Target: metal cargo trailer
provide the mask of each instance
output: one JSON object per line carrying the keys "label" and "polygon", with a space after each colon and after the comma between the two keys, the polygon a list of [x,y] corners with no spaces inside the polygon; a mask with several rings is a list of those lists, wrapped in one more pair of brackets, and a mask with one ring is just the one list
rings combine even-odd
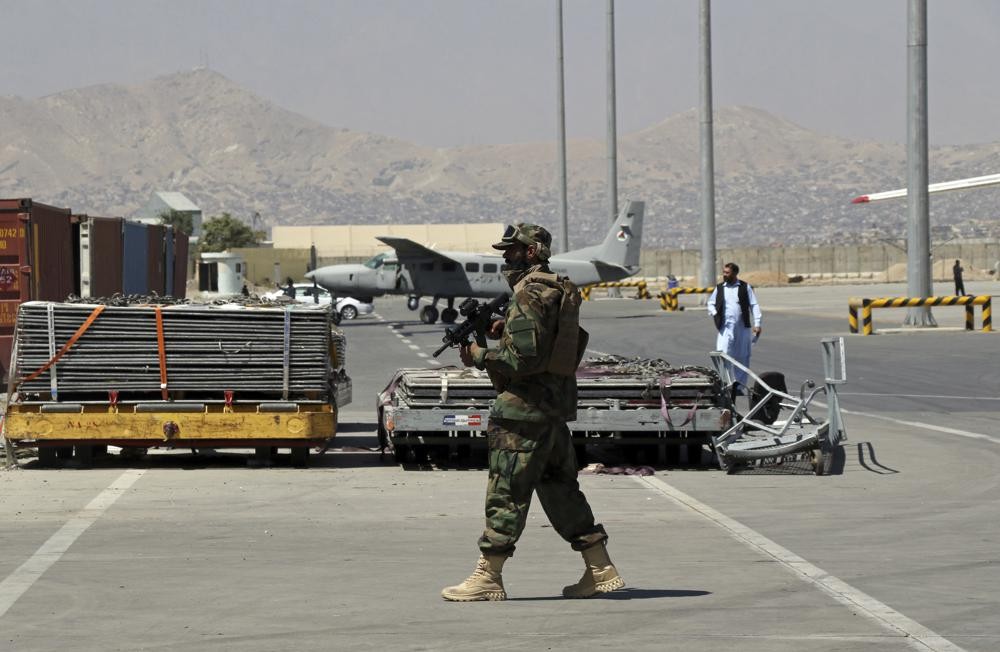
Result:
{"label": "metal cargo trailer", "polygon": [[0,199],[0,372],[5,380],[9,363],[17,309],[21,302],[30,299],[45,299],[62,300],[75,291],[74,258],[71,245],[71,211],[34,202],[29,198],[15,199]]}
{"label": "metal cargo trailer", "polygon": [[174,253],[173,280],[174,296],[181,299],[186,298],[186,288],[188,273],[188,264],[189,236],[181,232],[175,232],[174,237]]}
{"label": "metal cargo trailer", "polygon": [[161,225],[147,225],[146,229],[147,241],[147,252],[146,265],[148,292],[162,296],[165,294],[164,239],[166,228]]}
{"label": "metal cargo trailer", "polygon": [[147,268],[148,242],[145,224],[125,221],[123,227],[123,293],[128,294],[137,294],[144,295],[148,294],[148,275]]}
{"label": "metal cargo trailer", "polygon": [[175,229],[168,226],[166,229],[164,239],[164,273],[163,273],[165,288],[165,292],[167,296],[173,296],[174,290],[174,233]]}
{"label": "metal cargo trailer", "polygon": [[[82,465],[88,464],[93,453],[110,445],[132,449],[254,447],[259,458],[270,458],[275,447],[288,447],[297,466],[307,464],[310,446],[325,447],[335,435],[338,410],[351,400],[351,381],[344,370],[346,343],[342,333],[333,330],[331,306],[255,304],[148,304],[132,305],[81,303],[26,302],[17,315],[13,393],[10,397],[4,430],[8,444],[38,448],[40,465],[54,464],[69,447]],[[72,340],[75,344],[53,353],[54,345]]]}
{"label": "metal cargo trailer", "polygon": [[122,237],[123,219],[85,216],[79,216],[79,245],[80,297],[108,297],[123,291],[123,241]]}

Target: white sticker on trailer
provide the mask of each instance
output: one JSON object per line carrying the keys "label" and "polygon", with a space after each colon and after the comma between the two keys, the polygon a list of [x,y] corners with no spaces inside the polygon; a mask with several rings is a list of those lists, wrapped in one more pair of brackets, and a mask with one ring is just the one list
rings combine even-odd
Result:
{"label": "white sticker on trailer", "polygon": [[482,425],[482,415],[478,414],[459,414],[455,415],[445,415],[442,421],[442,425],[449,426],[467,426],[478,427]]}

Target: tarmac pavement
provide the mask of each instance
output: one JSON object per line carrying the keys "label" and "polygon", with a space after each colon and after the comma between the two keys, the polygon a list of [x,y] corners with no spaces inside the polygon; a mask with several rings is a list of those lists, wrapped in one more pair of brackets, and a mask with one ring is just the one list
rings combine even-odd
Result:
{"label": "tarmac pavement", "polygon": [[[1000,650],[1000,500],[998,490],[1000,376],[994,361],[997,335],[956,331],[847,337],[848,381],[842,396],[849,436],[829,476],[820,478],[794,470],[728,476],[717,470],[658,469],[652,478],[581,474],[581,485],[611,537],[609,550],[628,587],[598,600],[570,601],[560,598],[561,587],[578,580],[583,563],[553,531],[537,505],[504,578],[510,600],[502,603],[445,603],[438,591],[467,577],[475,563],[486,475],[484,470],[402,469],[374,453],[374,396],[397,367],[429,365],[443,326],[420,324],[399,299],[381,299],[374,318],[347,322],[349,372],[354,379],[354,402],[344,410],[334,448],[306,469],[293,469],[284,455],[273,468],[248,469],[243,452],[197,457],[185,452],[157,453],[135,463],[109,457],[90,469],[40,470],[32,464],[0,476],[0,648],[15,650],[284,650],[593,649],[744,650]],[[818,338],[846,334],[846,296],[867,294],[868,289],[840,287],[761,288],[765,333],[754,350],[753,369],[783,369],[791,387],[822,372]],[[595,351],[658,357],[680,364],[704,364],[715,340],[708,317],[698,309],[664,315],[653,302],[621,299],[585,303],[583,316]],[[441,359],[454,364],[458,356],[450,350]]]}

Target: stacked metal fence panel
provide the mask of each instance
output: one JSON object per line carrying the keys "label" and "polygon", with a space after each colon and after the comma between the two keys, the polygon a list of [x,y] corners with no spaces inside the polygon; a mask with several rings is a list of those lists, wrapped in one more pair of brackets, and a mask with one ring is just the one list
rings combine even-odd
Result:
{"label": "stacked metal fence panel", "polygon": [[156,306],[107,306],[60,359],[47,370],[32,378],[74,335],[95,310],[95,305],[37,302],[22,304],[16,330],[18,390],[24,400],[107,401],[110,392],[118,392],[121,400],[161,400],[164,390],[170,399],[223,401],[231,391],[233,400],[330,400],[331,311],[322,308],[225,306],[179,304],[161,307],[165,365],[160,363]]}
{"label": "stacked metal fence panel", "polygon": [[[720,388],[718,376],[713,370],[703,367],[674,367],[661,360],[629,359],[612,355],[586,360],[577,371],[578,395],[578,409],[610,409],[612,401],[619,401],[622,407],[660,407],[661,402],[671,407],[708,408],[717,405]],[[399,378],[393,390],[400,402],[412,407],[431,407],[460,406],[472,408],[488,408],[497,395],[486,372],[470,369],[445,368],[441,369],[407,369]]]}

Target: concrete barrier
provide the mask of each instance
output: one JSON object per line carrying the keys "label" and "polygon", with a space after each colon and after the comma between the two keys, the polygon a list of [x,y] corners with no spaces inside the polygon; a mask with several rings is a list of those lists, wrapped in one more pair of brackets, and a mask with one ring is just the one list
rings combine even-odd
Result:
{"label": "concrete barrier", "polygon": [[[974,296],[973,295],[958,296],[926,297],[859,298],[853,297],[849,299],[849,329],[852,334],[860,331],[862,335],[871,335],[873,331],[872,316],[872,308],[911,308],[909,307],[960,305],[965,307],[965,329],[970,331],[974,329],[974,305],[982,305],[982,332],[992,332],[991,317],[991,297],[986,295]],[[861,309],[861,323],[858,322],[858,309]]]}
{"label": "concrete barrier", "polygon": [[648,286],[646,280],[635,280],[631,281],[607,282],[592,284],[580,287],[581,296],[585,300],[590,300],[591,290],[594,288],[611,288],[634,287],[638,289],[636,299],[650,299],[651,296],[648,290]]}
{"label": "concrete barrier", "polygon": [[678,294],[705,294],[710,293],[716,288],[712,287],[677,287],[664,291],[659,294],[661,309],[667,311],[677,311],[682,309],[677,298]]}

